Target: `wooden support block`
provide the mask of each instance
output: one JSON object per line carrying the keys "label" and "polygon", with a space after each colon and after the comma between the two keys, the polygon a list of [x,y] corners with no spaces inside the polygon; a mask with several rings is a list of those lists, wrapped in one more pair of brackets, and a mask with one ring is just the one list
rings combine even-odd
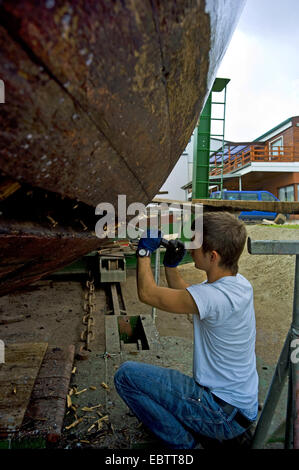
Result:
{"label": "wooden support block", "polygon": [[210,210],[217,209],[231,211],[260,211],[273,212],[285,214],[299,214],[299,202],[273,201],[252,201],[230,200],[223,200],[215,199],[209,198],[211,199],[192,199],[193,206],[195,204],[203,204],[204,208]]}
{"label": "wooden support block", "polygon": [[69,345],[65,347],[49,347],[46,353],[33,389],[29,405],[27,409],[21,431],[28,433],[37,432],[43,435],[49,442],[56,442],[60,437],[64,418],[66,403],[66,397],[68,392],[75,352],[75,345]]}
{"label": "wooden support block", "polygon": [[21,426],[26,409],[29,402],[32,389],[45,353],[47,348],[47,343],[10,343],[5,345],[5,363],[0,365],[0,431],[2,435],[16,432]]}

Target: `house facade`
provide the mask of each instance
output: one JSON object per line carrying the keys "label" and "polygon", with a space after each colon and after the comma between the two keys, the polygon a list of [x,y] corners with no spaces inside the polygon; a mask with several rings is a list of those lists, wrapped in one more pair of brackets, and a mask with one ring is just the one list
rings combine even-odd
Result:
{"label": "house facade", "polygon": [[223,158],[221,152],[214,152],[210,159],[210,188],[213,184],[213,181],[218,181],[222,173],[223,183],[223,188],[230,190],[266,190],[271,192],[282,201],[299,201],[299,115],[286,120],[256,139],[254,142],[237,143],[227,142],[224,149]]}

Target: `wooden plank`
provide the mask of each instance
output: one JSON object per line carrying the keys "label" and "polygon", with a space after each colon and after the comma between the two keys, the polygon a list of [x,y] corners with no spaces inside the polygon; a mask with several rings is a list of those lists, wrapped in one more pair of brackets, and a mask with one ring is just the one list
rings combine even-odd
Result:
{"label": "wooden plank", "polygon": [[299,202],[266,201],[252,201],[230,200],[224,200],[208,198],[209,199],[193,199],[192,201],[170,200],[171,199],[154,198],[151,202],[160,204],[164,203],[169,204],[178,205],[186,208],[191,206],[191,211],[195,210],[196,205],[201,204],[207,209],[215,210],[215,209],[231,211],[248,211],[255,210],[288,214],[299,214]]}
{"label": "wooden plank", "polygon": [[299,202],[258,201],[249,201],[231,200],[209,199],[193,199],[192,202],[194,204],[203,204],[205,208],[240,211],[261,211],[274,212],[286,214],[299,214]]}
{"label": "wooden plank", "polygon": [[162,204],[162,203],[178,205],[191,206],[191,207],[194,206],[193,202],[180,200],[173,200],[165,198],[155,198],[157,197],[153,198],[151,202],[154,203]]}
{"label": "wooden plank", "polygon": [[117,291],[116,284],[114,283],[112,283],[110,287],[111,287],[111,292],[113,305],[114,315],[120,315],[120,309],[119,304]]}
{"label": "wooden plank", "polygon": [[17,322],[23,321],[25,318],[25,316],[21,314],[19,315],[13,315],[15,316],[8,315],[4,313],[0,313],[0,325],[4,325]]}
{"label": "wooden plank", "polygon": [[32,389],[42,361],[47,348],[47,343],[10,343],[5,345],[5,363],[1,364],[0,369],[0,432],[3,433],[15,432],[20,428],[30,397]]}
{"label": "wooden plank", "polygon": [[25,432],[26,435],[40,433],[50,442],[56,442],[61,436],[66,404],[66,397],[68,392],[75,352],[75,345],[69,345],[64,347],[49,347],[45,355],[33,389],[28,407],[22,425],[21,432]]}
{"label": "wooden plank", "polygon": [[8,178],[6,178],[0,182],[0,201],[4,200],[19,189],[21,188],[21,185],[17,182]]}
{"label": "wooden plank", "polygon": [[120,342],[117,317],[116,315],[105,315],[105,328],[106,344],[106,348],[105,348],[108,353],[119,353],[120,351]]}

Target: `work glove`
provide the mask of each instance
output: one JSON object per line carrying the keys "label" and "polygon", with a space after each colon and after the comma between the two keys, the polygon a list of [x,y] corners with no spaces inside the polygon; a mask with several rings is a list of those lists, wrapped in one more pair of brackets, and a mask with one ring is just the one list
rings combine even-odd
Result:
{"label": "work glove", "polygon": [[163,263],[165,267],[177,267],[184,257],[186,253],[186,250],[183,242],[177,239],[173,240],[170,240],[167,247],[164,257]]}
{"label": "work glove", "polygon": [[138,252],[141,248],[142,249],[148,250],[151,255],[160,245],[162,237],[162,232],[155,229],[148,229],[147,231],[143,233],[139,241],[137,250]]}

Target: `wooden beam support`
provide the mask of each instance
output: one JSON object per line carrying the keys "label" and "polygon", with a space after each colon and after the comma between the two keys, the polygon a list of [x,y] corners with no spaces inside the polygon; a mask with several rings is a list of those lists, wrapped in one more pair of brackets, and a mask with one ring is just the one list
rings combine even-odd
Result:
{"label": "wooden beam support", "polygon": [[299,214],[299,202],[262,201],[251,201],[231,200],[209,199],[193,199],[192,202],[194,204],[203,204],[205,209],[209,209],[214,210],[216,209],[230,211],[230,210],[237,211],[260,211],[275,212],[285,214]]}
{"label": "wooden beam support", "polygon": [[204,205],[204,210],[213,210],[238,211],[253,211],[255,210],[260,211],[275,212],[285,214],[299,214],[299,202],[266,201],[251,201],[231,200],[211,199],[213,198],[205,199],[194,199],[192,201],[185,201],[155,198],[151,202],[160,204],[163,203],[177,205],[181,205],[181,207],[186,207],[191,206],[191,211],[194,211],[195,207],[200,204]]}
{"label": "wooden beam support", "polygon": [[19,430],[21,426],[26,409],[29,402],[32,390],[48,345],[47,343],[9,343],[5,345],[5,363],[1,365],[0,374],[0,434],[4,437]]}

